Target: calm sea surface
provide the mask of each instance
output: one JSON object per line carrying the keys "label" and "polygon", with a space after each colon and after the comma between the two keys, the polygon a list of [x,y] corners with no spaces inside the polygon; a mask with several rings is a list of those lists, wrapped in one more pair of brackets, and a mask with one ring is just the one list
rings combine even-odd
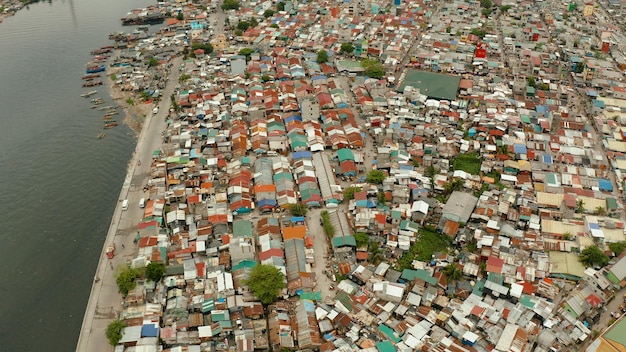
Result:
{"label": "calm sea surface", "polygon": [[82,89],[81,77],[90,58],[89,51],[109,44],[107,33],[122,30],[133,31],[131,27],[122,28],[119,19],[132,9],[149,5],[155,1],[137,0],[60,0],[33,4],[0,24],[0,351],[74,351],[97,263],[135,143],[134,134],[125,125],[107,131],[106,138],[100,140],[95,137],[102,131],[102,112],[90,109],[89,99],[81,98],[81,92],[98,89],[97,97],[104,97],[107,105],[114,105],[103,87]]}

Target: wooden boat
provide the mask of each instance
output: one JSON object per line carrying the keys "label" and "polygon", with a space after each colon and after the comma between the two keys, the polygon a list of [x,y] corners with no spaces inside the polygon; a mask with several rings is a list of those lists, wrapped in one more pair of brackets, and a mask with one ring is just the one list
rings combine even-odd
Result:
{"label": "wooden boat", "polygon": [[119,124],[116,122],[112,122],[108,123],[105,123],[104,128],[107,129],[112,128],[117,126]]}
{"label": "wooden boat", "polygon": [[83,84],[82,83],[82,87],[90,87],[103,85],[103,82],[101,81],[90,81]]}
{"label": "wooden boat", "polygon": [[106,135],[106,133],[104,132],[102,132],[98,134],[97,137],[99,139],[103,139]]}
{"label": "wooden boat", "polygon": [[105,113],[108,115],[118,115],[119,113],[118,111],[114,110],[110,110]]}
{"label": "wooden boat", "polygon": [[100,65],[98,66],[90,66],[86,69],[86,73],[88,74],[92,74],[101,72],[105,71],[105,65]]}
{"label": "wooden boat", "polygon": [[107,106],[101,107],[99,109],[100,111],[109,110],[113,108],[113,106],[109,106],[111,105]]}
{"label": "wooden boat", "polygon": [[114,117],[110,116],[104,116],[103,119],[105,121],[108,123],[112,123],[117,121],[111,119]]}
{"label": "wooden boat", "polygon": [[93,79],[98,78],[102,75],[100,74],[87,74],[82,77],[83,80],[89,80]]}
{"label": "wooden boat", "polygon": [[106,252],[107,258],[112,259],[114,257],[115,253],[115,245],[113,242],[111,245],[107,246],[107,248]]}
{"label": "wooden boat", "polygon": [[89,97],[97,93],[97,92],[98,91],[94,90],[92,91],[91,91],[84,93],[79,96],[83,97]]}

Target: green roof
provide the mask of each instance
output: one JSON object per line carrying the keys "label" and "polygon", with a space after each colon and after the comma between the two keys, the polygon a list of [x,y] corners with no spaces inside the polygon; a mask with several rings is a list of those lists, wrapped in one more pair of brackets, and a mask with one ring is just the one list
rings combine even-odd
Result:
{"label": "green roof", "polygon": [[415,70],[409,70],[402,85],[400,86],[399,91],[403,92],[406,86],[411,86],[420,90],[420,93],[425,95],[431,98],[449,100],[451,101],[456,99],[461,77],[450,75],[423,71]]}
{"label": "green roof", "polygon": [[233,235],[237,237],[252,237],[253,231],[252,222],[248,220],[238,220],[233,222]]}
{"label": "green roof", "polygon": [[321,301],[322,300],[322,296],[321,292],[317,291],[318,292],[304,292],[300,294],[300,299],[305,300],[317,301]]}
{"label": "green roof", "polygon": [[342,305],[350,311],[354,310],[353,309],[352,302],[350,298],[345,292],[342,291],[335,296],[335,300],[337,300],[342,303]]}
{"label": "green roof", "polygon": [[354,161],[355,159],[352,150],[345,148],[341,149],[340,149],[337,151],[337,155],[340,162],[342,162],[346,160],[349,160]]}
{"label": "green roof", "polygon": [[356,247],[356,241],[354,237],[355,236],[340,236],[338,237],[334,237],[332,240],[333,247],[349,246]]}
{"label": "green roof", "polygon": [[607,198],[606,201],[607,209],[610,210],[617,210],[618,204],[617,206],[617,202],[615,198]]}
{"label": "green roof", "polygon": [[401,340],[400,336],[394,331],[390,328],[384,324],[380,324],[382,325],[379,325],[379,330],[388,338],[396,343],[400,342]]}
{"label": "green roof", "polygon": [[252,260],[243,260],[233,265],[231,269],[232,272],[245,268],[250,269],[254,268],[257,264],[257,262]]}
{"label": "green roof", "polygon": [[434,285],[437,283],[437,279],[431,276],[429,272],[425,270],[421,269],[416,270],[410,269],[405,269],[402,271],[401,278],[408,281],[411,281],[417,279],[426,282],[432,285]]}
{"label": "green roof", "polygon": [[621,345],[619,349],[622,350],[626,345],[626,320],[622,318],[619,320],[603,335],[604,339],[609,340]]}
{"label": "green roof", "polygon": [[390,341],[385,341],[381,342],[377,342],[376,344],[376,348],[377,348],[379,352],[395,352],[395,349],[393,345]]}

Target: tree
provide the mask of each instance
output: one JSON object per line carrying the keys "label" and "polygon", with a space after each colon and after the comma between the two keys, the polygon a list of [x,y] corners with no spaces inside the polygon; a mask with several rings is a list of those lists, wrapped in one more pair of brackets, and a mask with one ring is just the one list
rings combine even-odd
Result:
{"label": "tree", "polygon": [[242,31],[246,31],[250,26],[251,28],[251,23],[247,21],[243,20],[241,21],[239,21],[237,25],[237,29]]}
{"label": "tree", "polygon": [[292,215],[295,216],[306,216],[307,210],[306,206],[304,204],[300,203],[296,203],[289,206],[289,210]]}
{"label": "tree", "polygon": [[272,24],[268,27],[275,28],[277,28],[275,29],[279,28],[279,25],[275,23]]}
{"label": "tree", "polygon": [[122,321],[117,319],[108,324],[106,329],[105,334],[111,346],[116,346],[122,338],[122,331],[126,324]]}
{"label": "tree", "polygon": [[239,1],[235,0],[224,0],[223,4],[221,5],[221,9],[225,11],[232,10],[238,10],[240,6],[240,5]]}
{"label": "tree", "polygon": [[191,49],[194,51],[198,49],[200,49],[204,50],[205,54],[209,54],[213,52],[214,48],[213,48],[212,44],[209,43],[195,42],[193,43],[192,44]]}
{"label": "tree", "polygon": [[264,11],[263,15],[265,18],[269,18],[273,16],[275,13],[275,11],[270,9]]}
{"label": "tree", "polygon": [[606,214],[606,209],[604,207],[600,206],[598,206],[597,208],[596,206],[594,213],[597,215],[601,216],[605,216]]}
{"label": "tree", "polygon": [[178,19],[176,20],[182,21],[184,19],[184,15],[182,11],[180,13],[179,11],[176,18]]}
{"label": "tree", "polygon": [[354,234],[355,239],[357,248],[363,247],[368,245],[369,243],[369,237],[366,233],[358,232]]}
{"label": "tree", "polygon": [[136,279],[141,277],[141,273],[138,269],[127,267],[118,274],[116,278],[116,282],[118,286],[118,289],[121,294],[125,296],[128,292],[136,287]]}
{"label": "tree", "polygon": [[369,250],[370,254],[369,256],[369,260],[372,264],[377,265],[383,260],[382,254],[380,253],[379,246],[377,242],[371,242],[369,245]]}
{"label": "tree", "polygon": [[261,80],[263,83],[267,82],[271,80],[271,77],[269,75],[265,74],[261,76]]}
{"label": "tree", "polygon": [[591,267],[596,266],[603,267],[607,265],[609,261],[609,257],[605,254],[604,254],[602,250],[595,245],[593,245],[586,248],[580,253],[579,260],[582,263],[586,266]]}
{"label": "tree", "polygon": [[382,183],[386,177],[385,173],[383,171],[377,170],[372,170],[367,174],[366,178],[366,182],[374,184],[382,184]]}
{"label": "tree", "polygon": [[585,209],[584,206],[584,202],[581,198],[581,200],[578,200],[577,203],[576,212],[579,213],[583,213]]}
{"label": "tree", "polygon": [[379,79],[383,77],[384,75],[384,69],[383,64],[374,59],[365,59],[361,61],[361,65],[364,69],[364,71],[365,75],[372,78]]}
{"label": "tree", "polygon": [[463,274],[461,270],[458,268],[456,264],[450,264],[443,268],[444,275],[445,273],[447,277],[450,282],[455,282],[461,279]]}
{"label": "tree", "polygon": [[245,282],[249,287],[251,292],[265,305],[268,305],[274,302],[279,296],[282,290],[286,287],[285,282],[285,276],[279,269],[272,265],[257,265],[252,270],[248,278]]}
{"label": "tree", "polygon": [[281,1],[276,4],[277,11],[284,11],[285,9],[285,2],[283,2]]}
{"label": "tree", "polygon": [[354,51],[354,47],[352,43],[347,42],[341,44],[340,52],[347,55],[351,55]]}
{"label": "tree", "polygon": [[436,168],[435,170],[434,166],[430,165],[425,170],[425,175],[430,178],[432,179],[435,176],[436,172]]}
{"label": "tree", "polygon": [[609,243],[609,249],[613,252],[615,256],[619,256],[626,248],[626,242],[623,241],[619,242]]}
{"label": "tree", "polygon": [[379,204],[382,205],[386,204],[387,200],[386,195],[384,191],[380,190],[378,193],[377,198]]}
{"label": "tree", "polygon": [[317,58],[316,62],[319,64],[325,63],[328,62],[328,53],[324,50],[319,50],[317,53]]}
{"label": "tree", "polygon": [[238,53],[238,54],[246,57],[246,61],[249,61],[251,56],[251,54],[255,52],[255,50],[251,48],[242,48]]}
{"label": "tree", "polygon": [[158,282],[160,281],[163,276],[165,272],[165,264],[156,262],[150,262],[146,267],[145,274],[147,279],[151,281]]}
{"label": "tree", "polygon": [[153,58],[149,58],[147,61],[149,67],[153,67],[158,65],[158,60],[156,58],[152,57]]}
{"label": "tree", "polygon": [[354,199],[354,193],[356,192],[360,192],[361,190],[361,188],[352,186],[353,187],[346,187],[348,188],[344,189],[343,194],[344,200],[349,200],[347,201]]}

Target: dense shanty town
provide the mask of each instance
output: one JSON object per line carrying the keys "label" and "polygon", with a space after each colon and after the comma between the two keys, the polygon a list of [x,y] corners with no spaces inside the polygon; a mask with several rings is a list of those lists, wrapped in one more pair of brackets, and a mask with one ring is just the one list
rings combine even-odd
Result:
{"label": "dense shanty town", "polygon": [[[623,351],[626,347],[626,322],[623,318],[626,268],[623,183],[626,169],[626,128],[625,39],[620,26],[624,1],[436,1],[414,0],[282,2],[226,0],[222,2],[164,2],[132,12],[122,20],[134,25],[164,21],[158,32],[111,33],[117,50],[111,61],[115,87],[150,99],[160,97],[165,66],[181,73],[174,95],[159,98],[172,102],[161,149],[153,152],[151,176],[145,187],[144,217],[129,230],[137,246],[129,268],[144,268],[149,262],[165,265],[161,280],[136,279],[117,315],[125,325],[115,351],[382,351]],[[259,265],[271,265],[284,274],[284,288],[273,302],[263,304],[248,287],[250,273]]]}

